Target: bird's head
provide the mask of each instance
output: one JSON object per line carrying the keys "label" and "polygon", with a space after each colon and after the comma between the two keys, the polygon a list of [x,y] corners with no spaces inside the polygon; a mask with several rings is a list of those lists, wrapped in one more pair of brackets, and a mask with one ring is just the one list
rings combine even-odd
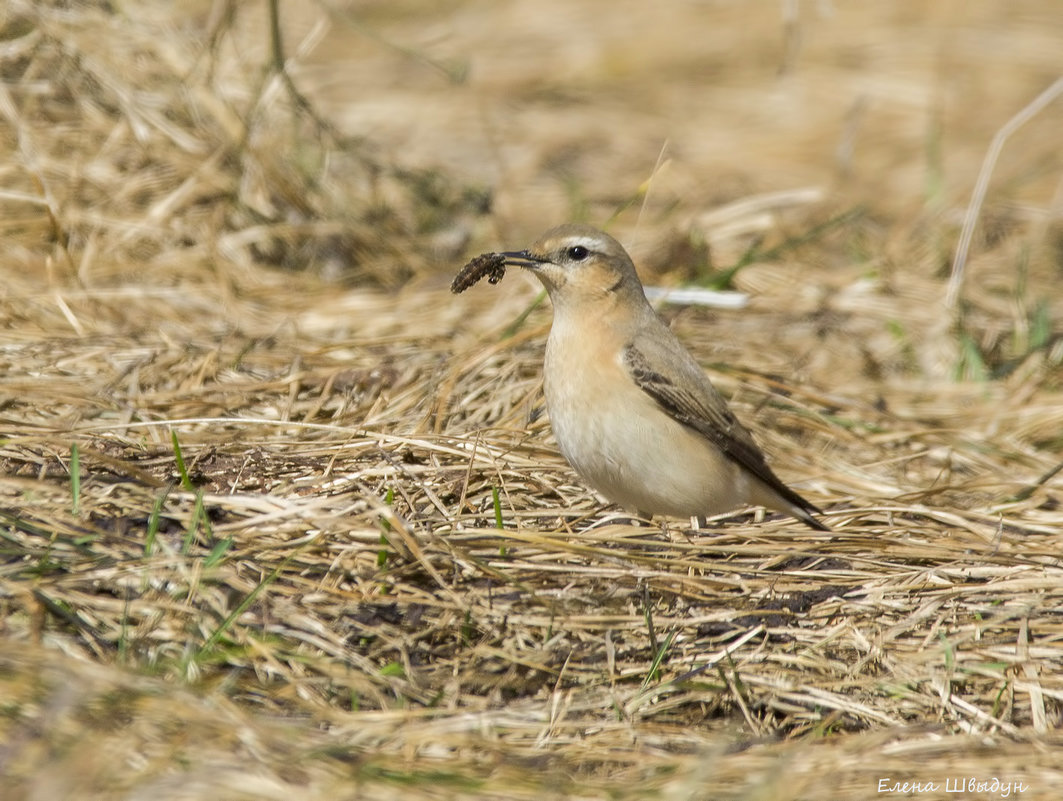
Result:
{"label": "bird's head", "polygon": [[618,301],[644,300],[644,292],[631,259],[621,244],[610,235],[588,225],[566,224],[547,231],[528,250],[503,253],[507,265],[523,267],[533,273],[547,289],[555,309],[576,308],[592,313],[594,309],[612,305]]}

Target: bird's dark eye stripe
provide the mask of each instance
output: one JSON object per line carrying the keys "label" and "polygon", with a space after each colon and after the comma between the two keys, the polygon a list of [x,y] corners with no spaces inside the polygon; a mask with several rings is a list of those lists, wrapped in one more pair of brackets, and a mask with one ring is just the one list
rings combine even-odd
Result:
{"label": "bird's dark eye stripe", "polygon": [[575,245],[577,246],[572,246],[567,249],[566,254],[569,258],[576,261],[580,261],[586,258],[589,254],[588,250],[585,246]]}

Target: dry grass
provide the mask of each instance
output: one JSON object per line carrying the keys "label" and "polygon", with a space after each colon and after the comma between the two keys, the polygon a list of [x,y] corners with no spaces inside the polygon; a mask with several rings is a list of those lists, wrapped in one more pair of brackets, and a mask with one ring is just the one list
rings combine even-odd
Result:
{"label": "dry grass", "polygon": [[[878,794],[880,780],[922,782],[917,798],[958,798],[945,781],[1022,781],[1024,800],[1063,795],[1063,526],[1058,469],[1063,462],[1063,298],[1060,294],[1060,102],[1025,127],[997,166],[955,316],[944,307],[951,248],[991,134],[1055,78],[1063,32],[1051,2],[965,4],[927,19],[919,2],[810,11],[788,30],[774,8],[684,3],[667,19],[633,6],[595,18],[607,4],[446,4],[412,11],[385,4],[283,20],[292,72],[320,120],[270,70],[264,17],[244,6],[144,3],[133,9],[13,1],[0,11],[0,228],[3,238],[0,338],[0,768],[7,798],[608,798],[863,799]],[[751,299],[745,310],[663,309],[770,453],[780,473],[829,514],[830,534],[749,512],[700,530],[634,527],[588,493],[556,454],[542,410],[538,371],[550,312],[516,273],[453,298],[446,286],[470,254],[518,246],[560,219],[610,220],[657,283],[730,281]],[[963,797],[1001,797],[992,786]]]}

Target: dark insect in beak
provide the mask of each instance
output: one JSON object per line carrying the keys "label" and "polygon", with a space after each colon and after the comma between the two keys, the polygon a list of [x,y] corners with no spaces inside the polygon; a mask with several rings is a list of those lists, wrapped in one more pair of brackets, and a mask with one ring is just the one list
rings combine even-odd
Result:
{"label": "dark insect in beak", "polygon": [[507,266],[514,266],[534,268],[545,260],[535,256],[526,250],[517,252],[489,253],[482,254],[474,258],[461,269],[452,282],[451,291],[455,293],[461,293],[486,276],[489,283],[496,284],[503,278]]}

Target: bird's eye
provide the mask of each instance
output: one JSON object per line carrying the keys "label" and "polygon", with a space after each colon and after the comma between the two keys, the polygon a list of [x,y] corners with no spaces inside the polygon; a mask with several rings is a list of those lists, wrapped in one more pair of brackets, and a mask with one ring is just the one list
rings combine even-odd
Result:
{"label": "bird's eye", "polygon": [[568,258],[574,261],[581,261],[587,258],[590,253],[586,247],[577,245],[567,248],[566,253]]}

